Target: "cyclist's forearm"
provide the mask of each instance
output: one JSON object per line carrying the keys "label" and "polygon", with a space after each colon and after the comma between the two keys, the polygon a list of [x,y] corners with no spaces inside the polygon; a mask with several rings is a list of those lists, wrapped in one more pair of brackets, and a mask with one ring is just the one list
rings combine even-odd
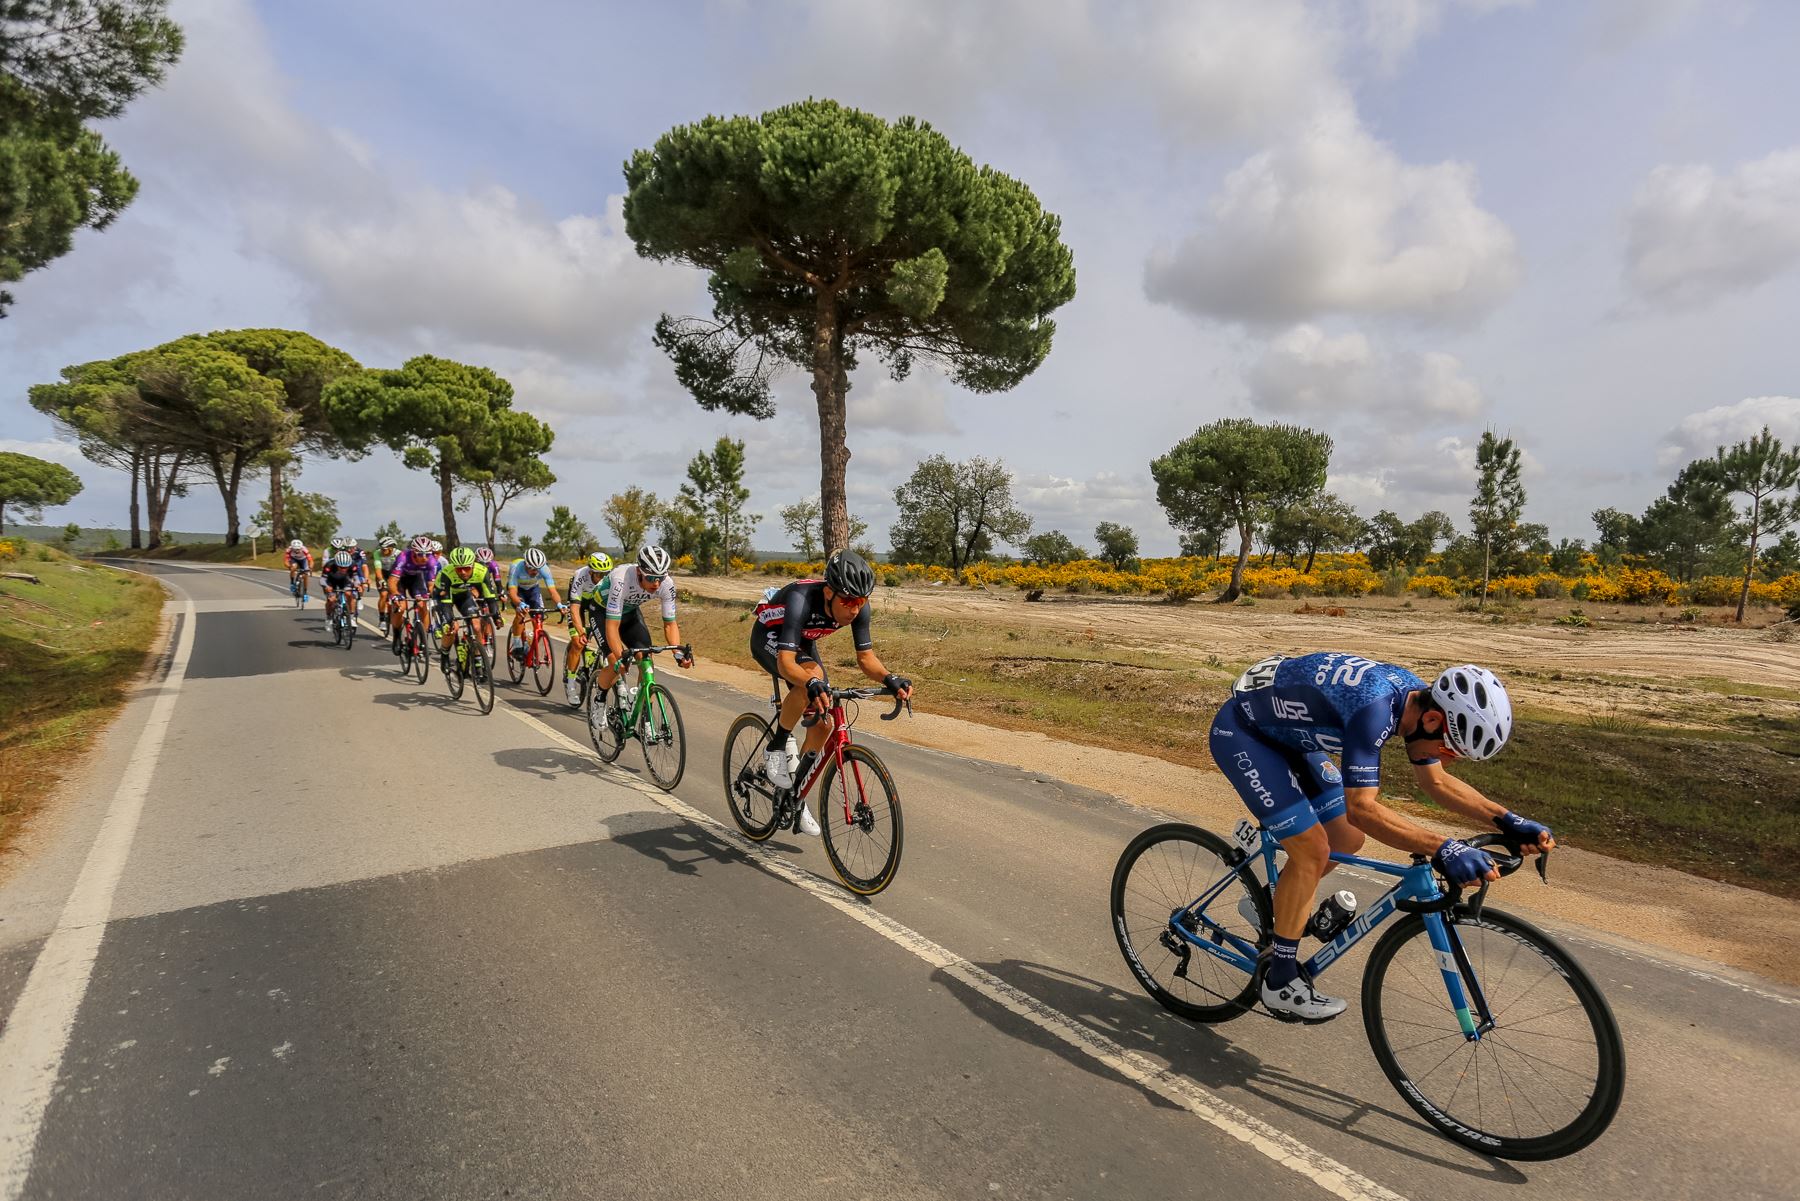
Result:
{"label": "cyclist's forearm", "polygon": [[1351,825],[1385,845],[1401,850],[1424,855],[1433,854],[1443,842],[1442,836],[1434,834],[1389,808],[1379,800],[1379,788],[1346,788],[1346,815]]}
{"label": "cyclist's forearm", "polygon": [[889,673],[885,666],[872,649],[865,651],[859,651],[857,656],[858,666],[869,679],[878,682],[884,682]]}
{"label": "cyclist's forearm", "polygon": [[1416,778],[1423,789],[1431,799],[1443,807],[1486,826],[1492,825],[1494,819],[1507,811],[1505,807],[1488,799],[1474,787],[1444,771],[1438,764],[1416,771]]}
{"label": "cyclist's forearm", "polygon": [[664,623],[665,644],[670,645],[681,645],[681,637],[678,622],[670,621]]}

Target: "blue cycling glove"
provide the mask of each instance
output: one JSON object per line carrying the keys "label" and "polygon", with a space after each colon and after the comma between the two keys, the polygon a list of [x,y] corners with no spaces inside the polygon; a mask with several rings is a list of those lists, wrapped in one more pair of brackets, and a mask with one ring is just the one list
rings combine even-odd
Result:
{"label": "blue cycling glove", "polygon": [[1495,826],[1509,839],[1526,846],[1537,846],[1542,839],[1552,836],[1549,827],[1521,816],[1510,810],[1493,818]]}
{"label": "blue cycling glove", "polygon": [[1494,869],[1493,861],[1480,849],[1472,847],[1459,839],[1446,839],[1432,858],[1432,864],[1456,886],[1469,886],[1479,883],[1488,872]]}

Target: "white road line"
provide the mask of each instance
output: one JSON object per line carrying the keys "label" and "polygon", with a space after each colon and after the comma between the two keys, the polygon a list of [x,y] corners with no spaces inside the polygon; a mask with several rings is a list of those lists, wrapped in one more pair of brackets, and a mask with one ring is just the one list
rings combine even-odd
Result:
{"label": "white road line", "polygon": [[27,1183],[36,1143],[111,912],[114,894],[132,845],[147,792],[180,690],[194,642],[195,613],[191,602],[183,602],[177,643],[165,675],[151,683],[160,691],[56,927],[43,946],[0,1037],[0,1197],[0,1201],[16,1201]]}
{"label": "white road line", "polygon": [[[1352,1170],[1187,1079],[1122,1046],[1097,1031],[1055,1009],[863,902],[852,901],[835,883],[825,881],[680,800],[628,775],[618,781],[675,815],[741,847],[756,865],[805,891],[1119,1075],[1185,1109],[1221,1131],[1346,1201],[1406,1201],[1403,1197]],[[585,757],[590,749],[506,701],[506,710],[544,737]]]}

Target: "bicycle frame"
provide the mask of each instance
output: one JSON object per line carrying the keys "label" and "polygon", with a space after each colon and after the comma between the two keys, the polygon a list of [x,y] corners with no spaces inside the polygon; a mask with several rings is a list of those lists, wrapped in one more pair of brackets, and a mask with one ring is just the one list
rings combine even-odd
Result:
{"label": "bicycle frame", "polygon": [[[1443,917],[1454,903],[1439,885],[1430,863],[1420,859],[1407,866],[1333,851],[1329,860],[1395,879],[1395,883],[1330,942],[1323,945],[1301,967],[1313,980],[1397,911],[1421,912],[1450,1000],[1465,1038],[1474,1041],[1493,1028],[1493,1016],[1462,944]],[[1275,857],[1279,844],[1259,829],[1259,846],[1240,863],[1240,872],[1226,875],[1193,902],[1171,913],[1169,928],[1184,942],[1247,973],[1256,972],[1259,948],[1222,927],[1205,914],[1204,909],[1238,879],[1249,863],[1260,857],[1272,890],[1279,877]],[[1474,1014],[1469,1006],[1473,994]]]}

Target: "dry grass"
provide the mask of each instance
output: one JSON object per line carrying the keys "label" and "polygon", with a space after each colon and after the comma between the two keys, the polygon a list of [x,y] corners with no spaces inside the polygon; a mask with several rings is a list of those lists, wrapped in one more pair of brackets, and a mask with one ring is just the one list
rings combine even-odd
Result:
{"label": "dry grass", "polygon": [[43,583],[0,580],[0,851],[9,845],[59,778],[105,726],[123,703],[126,689],[142,669],[157,628],[164,595],[160,586],[142,577],[76,562],[59,551],[26,543],[23,556],[7,569],[35,573]]}

